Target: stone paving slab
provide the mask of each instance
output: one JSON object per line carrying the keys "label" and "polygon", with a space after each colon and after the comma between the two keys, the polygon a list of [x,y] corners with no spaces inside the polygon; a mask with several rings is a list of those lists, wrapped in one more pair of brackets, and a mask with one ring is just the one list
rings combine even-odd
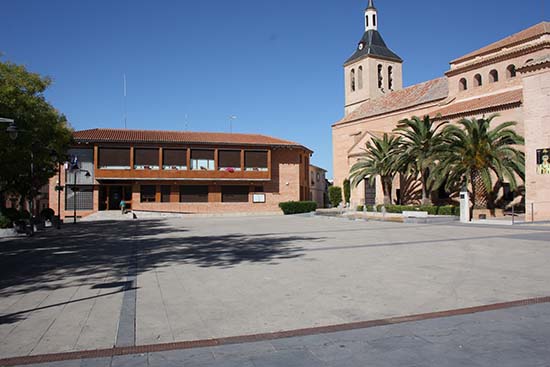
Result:
{"label": "stone paving slab", "polygon": [[[82,223],[27,239],[0,242],[5,255],[0,260],[0,338],[0,358],[73,350],[109,348],[115,345],[119,331],[126,330],[133,318],[120,318],[131,261],[136,258],[135,342],[139,345],[281,331],[474,306],[550,295],[550,275],[547,270],[547,260],[550,256],[550,228],[542,226],[492,227],[488,226],[467,226],[454,223],[431,225],[354,221],[338,218],[278,216],[274,217],[178,218],[116,222]],[[400,359],[397,350],[392,358]]]}
{"label": "stone paving slab", "polygon": [[93,367],[116,366],[179,367],[233,366],[258,367],[291,367],[295,366],[348,367],[441,366],[457,367],[462,366],[506,366],[539,367],[548,366],[550,359],[550,303],[522,307],[392,325],[250,343],[152,353],[115,357],[111,359],[81,360],[32,365],[36,367]]}

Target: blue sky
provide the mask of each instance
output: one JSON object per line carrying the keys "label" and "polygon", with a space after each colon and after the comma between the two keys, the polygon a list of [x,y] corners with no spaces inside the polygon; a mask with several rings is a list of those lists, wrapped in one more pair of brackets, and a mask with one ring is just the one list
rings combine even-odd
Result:
{"label": "blue sky", "polygon": [[[54,83],[46,97],[66,115],[75,129],[102,127],[123,128],[123,73],[127,76],[127,112],[129,128],[213,131],[229,131],[229,116],[237,115],[233,124],[235,132],[260,133],[300,142],[315,151],[311,162],[332,171],[331,124],[343,116],[343,63],[352,53],[363,32],[363,12],[368,0],[300,0],[166,1],[107,0],[85,1],[63,0],[0,0],[2,11],[0,47],[4,59],[26,65],[30,70],[53,77]],[[407,86],[440,76],[446,71],[450,60],[540,22],[550,10],[550,0],[419,1],[375,0],[379,13],[379,29],[389,47],[404,59],[404,82]]]}

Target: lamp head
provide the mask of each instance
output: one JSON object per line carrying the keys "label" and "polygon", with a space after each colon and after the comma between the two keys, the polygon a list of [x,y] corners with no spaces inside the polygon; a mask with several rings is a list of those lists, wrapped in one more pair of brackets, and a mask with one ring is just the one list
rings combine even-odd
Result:
{"label": "lamp head", "polygon": [[13,140],[17,139],[18,134],[18,130],[16,125],[15,122],[12,121],[7,128],[6,131],[8,134],[11,140]]}

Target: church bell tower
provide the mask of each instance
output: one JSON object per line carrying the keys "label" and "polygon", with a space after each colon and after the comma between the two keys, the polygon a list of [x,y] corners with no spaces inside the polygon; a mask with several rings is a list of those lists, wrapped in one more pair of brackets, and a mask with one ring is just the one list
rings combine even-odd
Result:
{"label": "church bell tower", "polygon": [[364,102],[387,94],[402,88],[402,59],[387,47],[381,35],[378,31],[378,12],[374,4],[374,0],[369,0],[368,5],[364,12],[365,31],[353,55],[344,63],[345,81],[345,111],[346,115],[352,112]]}

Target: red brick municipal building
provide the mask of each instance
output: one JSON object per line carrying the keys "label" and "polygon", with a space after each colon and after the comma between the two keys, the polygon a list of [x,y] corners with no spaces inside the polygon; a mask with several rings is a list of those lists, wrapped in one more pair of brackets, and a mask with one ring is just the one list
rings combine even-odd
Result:
{"label": "red brick municipal building", "polygon": [[74,145],[68,154],[76,164],[69,164],[61,169],[61,174],[52,178],[50,184],[50,205],[57,213],[58,203],[58,194],[55,190],[58,181],[65,187],[59,203],[62,217],[72,217],[76,206],[77,217],[83,217],[99,211],[120,210],[120,204],[123,199],[129,208],[140,211],[195,213],[279,212],[278,204],[284,201],[309,199],[309,159],[312,151],[297,143],[262,135],[195,132],[112,129],[92,129],[74,132]]}

